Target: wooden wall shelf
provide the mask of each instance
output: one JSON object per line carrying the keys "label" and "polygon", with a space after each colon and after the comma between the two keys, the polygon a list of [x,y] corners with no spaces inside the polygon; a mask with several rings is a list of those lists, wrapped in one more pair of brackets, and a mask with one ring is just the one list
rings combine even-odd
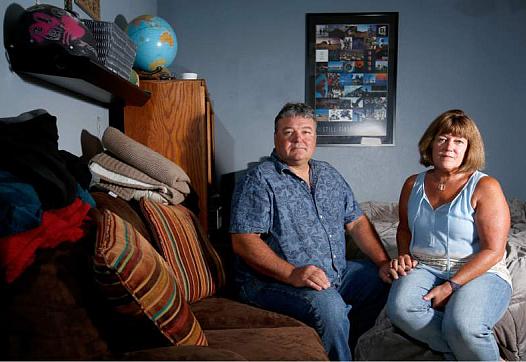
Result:
{"label": "wooden wall shelf", "polygon": [[21,75],[26,75],[43,80],[48,83],[93,101],[111,106],[115,104],[141,106],[149,100],[150,94],[96,62],[87,57],[71,55],[60,46],[52,44],[47,46],[30,45],[21,40],[16,41],[20,31],[19,22],[25,9],[15,2],[8,6],[4,15],[4,46],[8,54],[11,70]]}
{"label": "wooden wall shelf", "polygon": [[17,50],[8,48],[9,60],[13,71],[35,77],[75,93],[89,98],[104,104],[109,104],[119,101],[126,105],[143,106],[150,97],[150,93],[146,92],[128,81],[88,58],[53,52],[47,49]]}

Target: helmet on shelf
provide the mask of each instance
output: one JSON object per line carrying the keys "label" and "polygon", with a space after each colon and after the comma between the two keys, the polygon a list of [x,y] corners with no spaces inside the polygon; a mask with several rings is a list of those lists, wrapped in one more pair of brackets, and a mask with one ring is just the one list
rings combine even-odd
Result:
{"label": "helmet on shelf", "polygon": [[9,19],[10,27],[3,30],[9,32],[5,37],[7,41],[4,46],[14,49],[52,49],[63,50],[71,55],[80,56],[85,56],[95,60],[97,59],[97,54],[95,46],[95,41],[90,30],[86,28],[78,18],[72,13],[58,7],[46,4],[38,4],[18,12],[18,17]]}

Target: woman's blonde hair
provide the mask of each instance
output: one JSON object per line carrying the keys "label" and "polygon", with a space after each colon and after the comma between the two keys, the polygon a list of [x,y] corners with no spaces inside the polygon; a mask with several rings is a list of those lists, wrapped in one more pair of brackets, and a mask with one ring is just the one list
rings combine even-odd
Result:
{"label": "woman's blonde hair", "polygon": [[420,155],[420,163],[427,167],[433,165],[432,150],[433,142],[439,135],[450,134],[467,139],[468,143],[465,155],[462,163],[460,167],[460,171],[467,172],[473,172],[476,170],[482,170],[485,166],[485,155],[482,137],[473,119],[471,118],[461,110],[453,109],[445,112],[438,116],[428,127],[422,136],[418,144]]}

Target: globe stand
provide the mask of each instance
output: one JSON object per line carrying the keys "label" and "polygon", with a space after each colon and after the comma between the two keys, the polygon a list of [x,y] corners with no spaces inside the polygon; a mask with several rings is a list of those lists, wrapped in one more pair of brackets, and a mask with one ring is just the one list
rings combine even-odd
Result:
{"label": "globe stand", "polygon": [[150,72],[150,71],[141,70],[139,69],[135,69],[139,76],[139,79],[150,80],[167,80],[174,79],[175,77],[170,71],[167,67],[159,66],[154,70]]}

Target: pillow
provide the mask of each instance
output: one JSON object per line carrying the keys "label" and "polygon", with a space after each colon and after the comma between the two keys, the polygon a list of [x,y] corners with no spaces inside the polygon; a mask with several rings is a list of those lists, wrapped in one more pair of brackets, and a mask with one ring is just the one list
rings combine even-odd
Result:
{"label": "pillow", "polygon": [[109,210],[104,210],[97,232],[96,247],[94,259],[94,267],[97,281],[117,312],[121,314],[132,316],[145,316],[154,323],[163,335],[175,345],[207,345],[207,341],[201,327],[183,297],[173,274],[162,258],[142,235],[130,224]]}
{"label": "pillow", "polygon": [[187,301],[192,303],[215,294],[216,289],[224,283],[224,271],[219,256],[199,226],[197,218],[188,209],[181,205],[165,205],[143,198],[140,202],[140,207],[150,227],[153,237],[166,260],[172,269]]}
{"label": "pillow", "polygon": [[127,202],[119,196],[113,197],[108,192],[94,191],[90,192],[96,203],[96,207],[101,210],[108,209],[129,223],[147,239],[149,239],[150,235],[146,226],[140,216],[131,205],[131,202]]}
{"label": "pillow", "polygon": [[187,218],[192,220],[194,227],[197,232],[198,240],[203,250],[207,263],[211,270],[216,282],[216,286],[218,289],[222,287],[226,284],[226,273],[224,269],[222,260],[218,253],[208,238],[207,234],[204,230],[200,223],[199,219],[190,209],[183,205],[180,205],[179,209],[185,213]]}

